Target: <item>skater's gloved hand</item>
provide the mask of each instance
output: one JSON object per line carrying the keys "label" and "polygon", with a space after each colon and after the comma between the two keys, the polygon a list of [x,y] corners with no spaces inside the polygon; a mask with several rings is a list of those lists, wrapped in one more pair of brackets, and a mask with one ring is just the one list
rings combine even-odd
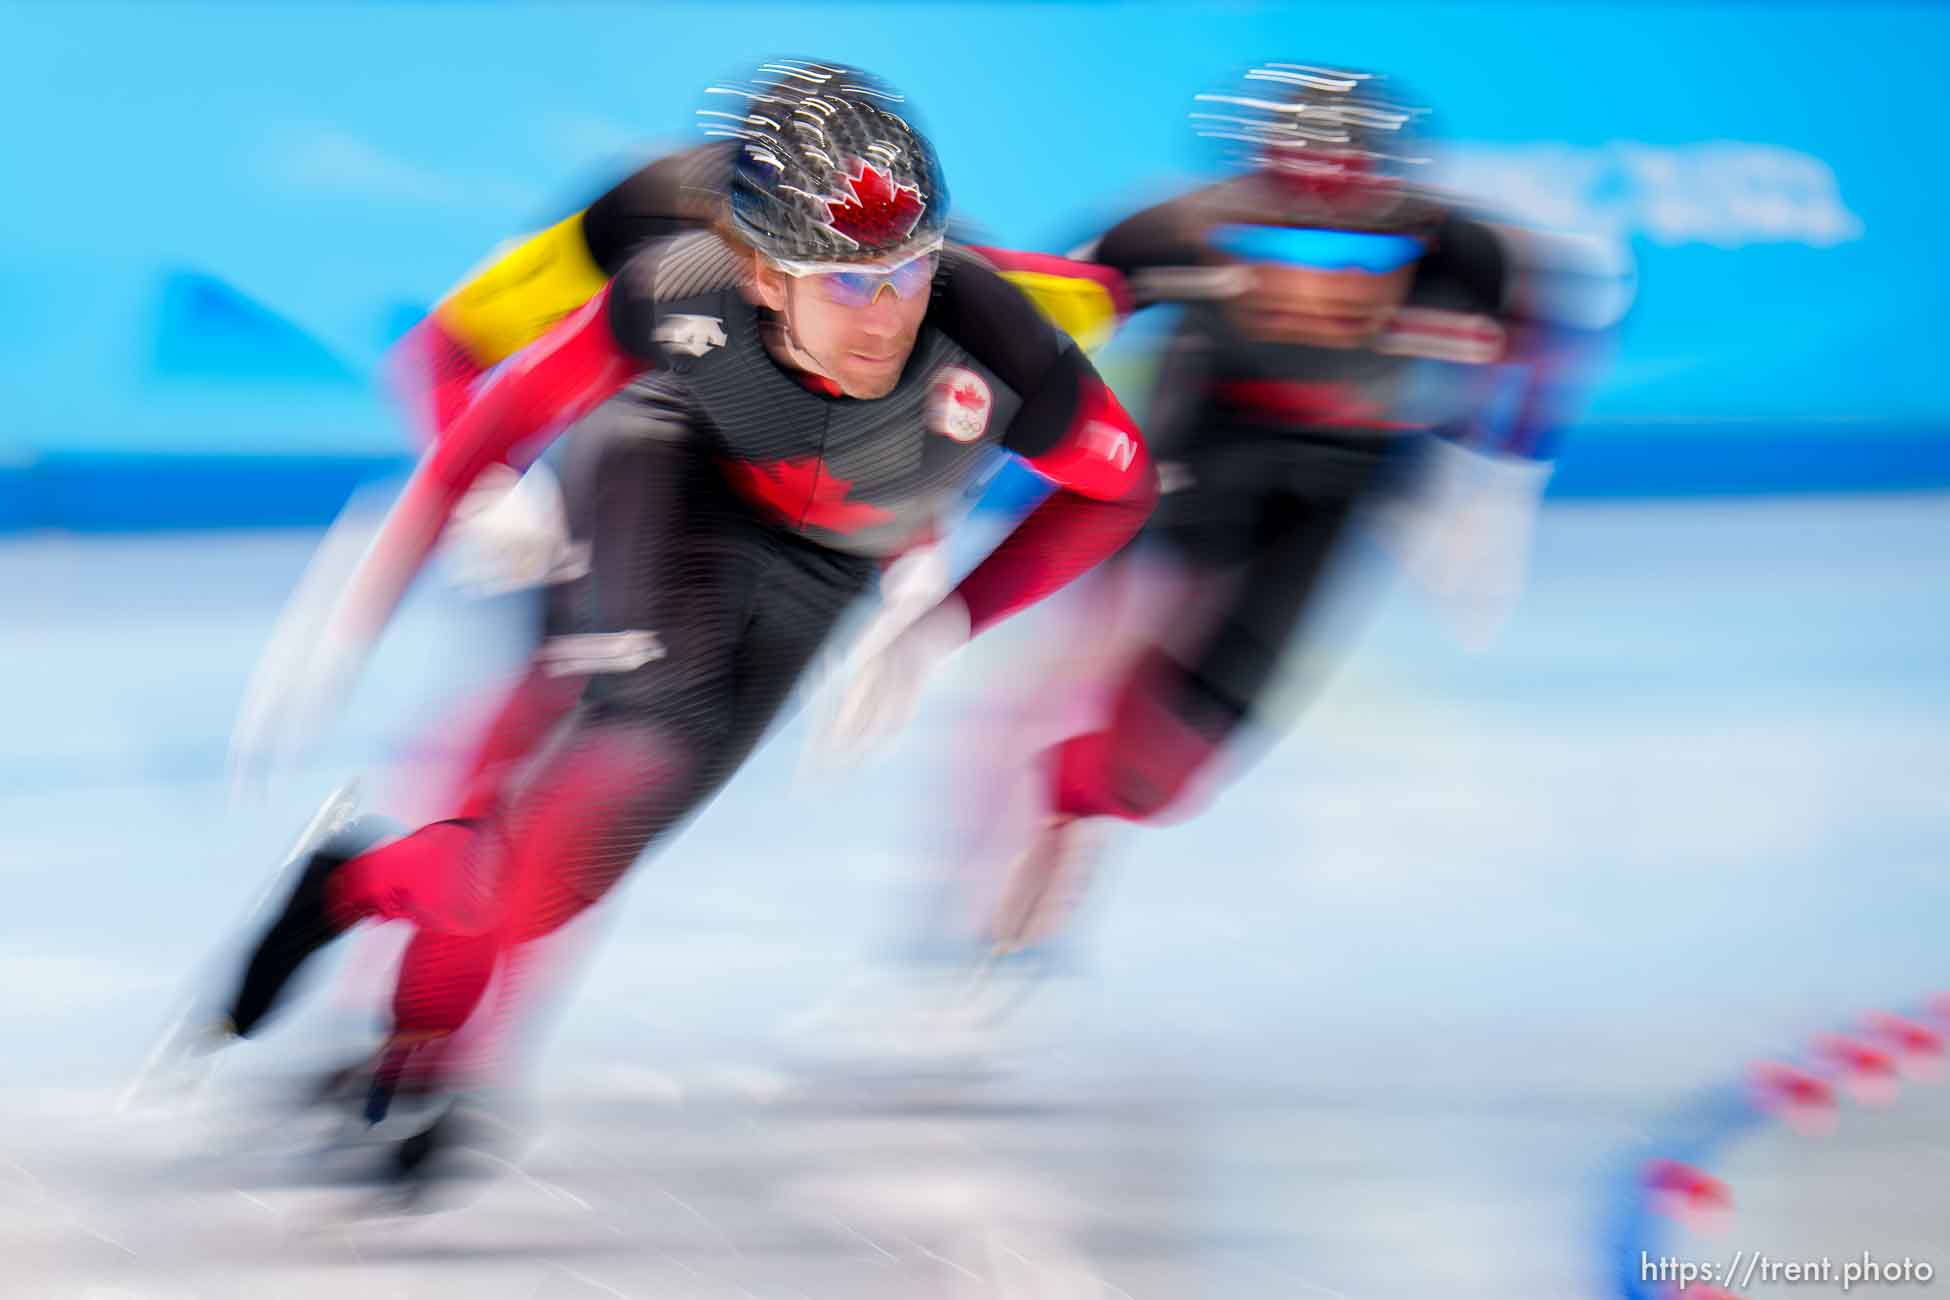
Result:
{"label": "skater's gloved hand", "polygon": [[910,608],[898,626],[892,617],[897,608],[891,605],[867,632],[843,668],[839,696],[814,736],[813,754],[832,766],[857,761],[895,735],[911,719],[923,685],[936,669],[970,638],[970,612],[960,597],[951,593],[916,616]]}
{"label": "skater's gloved hand", "polygon": [[938,543],[917,547],[901,555],[885,567],[879,584],[882,610],[861,641],[863,648],[874,634],[888,639],[942,599],[948,593],[950,572],[944,544]]}
{"label": "skater's gloved hand", "polygon": [[522,474],[499,464],[484,472],[460,503],[441,542],[441,560],[448,579],[468,594],[485,597],[538,587],[576,575],[578,557],[570,539],[561,490],[553,473],[538,463]]}
{"label": "skater's gloved hand", "polygon": [[1527,580],[1536,513],[1554,467],[1551,463],[1464,447],[1436,438],[1418,498],[1408,512],[1411,522],[1398,535],[1405,571],[1436,599],[1438,610],[1460,644],[1472,650],[1488,648],[1512,614]]}
{"label": "skater's gloved hand", "polygon": [[879,580],[880,608],[847,650],[827,653],[809,676],[807,695],[818,701],[811,735],[801,759],[800,778],[834,775],[852,764],[859,754],[840,752],[833,743],[843,688],[854,682],[861,663],[887,646],[896,636],[940,601],[949,592],[950,572],[944,545],[937,543],[914,547],[886,565]]}

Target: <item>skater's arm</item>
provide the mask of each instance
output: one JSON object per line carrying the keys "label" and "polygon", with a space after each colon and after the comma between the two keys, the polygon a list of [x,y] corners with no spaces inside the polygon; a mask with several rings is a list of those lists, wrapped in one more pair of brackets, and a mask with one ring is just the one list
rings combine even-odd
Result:
{"label": "skater's arm", "polygon": [[970,250],[980,255],[1035,306],[1045,318],[1089,353],[1104,345],[1134,308],[1122,275],[1111,267],[1052,255],[970,245]]}
{"label": "skater's arm", "polygon": [[1078,377],[1074,412],[1060,438],[1039,454],[1024,456],[1025,462],[1058,485],[959,585],[957,593],[968,609],[971,632],[977,632],[1051,594],[1120,550],[1141,528],[1157,502],[1156,476],[1137,425],[1092,370]]}
{"label": "skater's arm", "polygon": [[400,341],[391,360],[395,389],[430,441],[441,439],[467,407],[479,382],[490,371],[588,302],[605,284],[608,277],[591,252],[583,230],[587,212],[580,212],[503,250],[450,291],[431,312]]}
{"label": "skater's arm", "polygon": [[1126,313],[1154,305],[1230,297],[1240,291],[1240,270],[1231,259],[1218,254],[1204,241],[1204,231],[1213,218],[1210,205],[1223,186],[1213,186],[1147,207],[1125,218],[1071,254],[1086,260],[1116,274],[1128,298]]}
{"label": "skater's arm", "polygon": [[1022,398],[1003,440],[1004,448],[1056,483],[1057,487],[957,588],[956,595],[966,607],[970,632],[978,631],[1049,594],[1121,548],[1143,524],[1156,500],[1155,476],[1140,431],[1076,344],[1056,331],[989,263],[962,252],[948,262],[938,301],[938,324]]}
{"label": "skater's arm", "polygon": [[1505,455],[1543,463],[1555,458],[1564,430],[1575,421],[1610,340],[1606,333],[1522,324],[1515,331],[1521,366],[1520,388],[1507,422],[1493,439],[1494,449]]}
{"label": "skater's arm", "polygon": [[541,450],[541,435],[573,423],[652,364],[621,346],[611,323],[610,290],[605,288],[570,318],[504,365],[465,405],[439,442],[425,455],[353,577],[334,615],[330,634],[345,644],[362,647],[375,640],[437,541],[454,508],[480,473],[498,460],[525,463]]}
{"label": "skater's arm", "polygon": [[437,314],[430,314],[401,337],[386,360],[386,377],[396,400],[408,413],[412,429],[428,444],[436,441],[465,407],[476,385],[488,371],[440,321]]}
{"label": "skater's arm", "polygon": [[1458,215],[1443,224],[1417,283],[1416,298],[1427,286],[1446,301],[1465,301],[1471,310],[1496,319],[1504,334],[1502,364],[1515,370],[1519,388],[1503,422],[1471,422],[1468,443],[1476,450],[1541,462],[1554,455],[1559,434],[1575,415],[1632,299],[1632,270],[1628,253],[1608,241],[1542,232]]}
{"label": "skater's arm", "polygon": [[722,145],[713,144],[662,157],[642,168],[563,221],[504,246],[445,295],[432,311],[399,342],[391,359],[394,386],[430,439],[439,437],[465,406],[474,386],[489,371],[583,305],[644,245],[705,224],[714,208],[714,182],[729,156]]}

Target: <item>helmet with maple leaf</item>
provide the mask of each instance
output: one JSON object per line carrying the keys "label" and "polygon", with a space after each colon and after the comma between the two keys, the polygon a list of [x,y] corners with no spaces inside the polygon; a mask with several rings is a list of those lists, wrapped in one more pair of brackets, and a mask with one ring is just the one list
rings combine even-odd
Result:
{"label": "helmet with maple leaf", "polygon": [[1250,69],[1235,90],[1197,95],[1192,120],[1198,135],[1223,145],[1229,163],[1256,182],[1250,190],[1260,211],[1235,217],[1265,224],[1310,225],[1369,230],[1406,230],[1428,225],[1437,211],[1428,194],[1408,182],[1416,167],[1426,161],[1418,144],[1428,109],[1415,106],[1388,78],[1368,71],[1292,63],[1266,63]]}
{"label": "helmet with maple leaf", "polygon": [[736,233],[767,258],[791,268],[897,262],[940,246],[948,220],[948,192],[934,147],[912,121],[903,96],[881,80],[847,65],[799,60],[776,60],[763,64],[749,83],[711,87],[711,96],[732,96],[732,106],[719,108],[717,99],[699,113],[706,133],[738,141],[729,187],[729,215]]}

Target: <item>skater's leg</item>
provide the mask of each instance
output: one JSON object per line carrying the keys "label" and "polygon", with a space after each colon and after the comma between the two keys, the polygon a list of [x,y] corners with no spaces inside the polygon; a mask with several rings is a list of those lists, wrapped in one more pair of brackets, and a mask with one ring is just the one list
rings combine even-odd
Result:
{"label": "skater's leg", "polygon": [[[349,910],[408,917],[423,931],[403,960],[394,1007],[396,1040],[450,1036],[472,1013],[535,887],[527,873],[547,869],[540,846],[550,843],[565,862],[585,862],[593,856],[588,836],[602,831],[635,793],[648,805],[680,810],[689,800],[684,744],[660,734],[648,716],[632,718],[603,704],[619,694],[618,678],[653,672],[664,689],[707,698],[726,675],[744,565],[735,546],[705,540],[735,528],[723,494],[708,491],[708,471],[679,412],[635,407],[621,397],[571,435],[564,459],[565,503],[573,539],[589,549],[589,574],[546,595],[540,648],[522,691],[510,700],[480,756],[502,776],[465,800],[474,821],[441,824],[346,869],[338,896]],[[637,664],[619,656],[602,663],[602,650],[632,637],[655,640],[661,656]],[[569,717],[555,719],[556,681],[581,683]],[[549,723],[555,735],[543,754],[498,744],[503,737],[539,740]],[[559,669],[572,652],[592,660],[571,678]]]}
{"label": "skater's leg", "polygon": [[280,913],[260,937],[225,1008],[225,1024],[229,1033],[245,1038],[259,1028],[280,1003],[290,981],[310,957],[348,927],[331,906],[331,881],[346,864],[398,829],[378,818],[362,818],[311,849],[300,864],[298,878]]}
{"label": "skater's leg", "polygon": [[[459,936],[481,935],[498,928],[496,854],[479,843],[478,827],[545,736],[558,725],[582,690],[582,676],[550,663],[539,653],[529,671],[504,699],[496,716],[474,746],[472,761],[450,796],[460,816],[428,827],[376,853],[368,852],[381,837],[369,835],[350,852],[323,852],[301,866],[302,877],[284,909],[259,940],[231,997],[226,1002],[227,1024],[246,1034],[254,1030],[278,1001],[287,982],[306,958],[362,919],[424,920],[436,932]],[[572,435],[568,442],[592,448],[569,477],[583,492],[570,514],[572,538],[585,543],[597,522],[596,488],[608,469],[627,468],[603,464],[610,446],[631,440],[670,459],[682,456],[690,434],[682,413],[664,405],[652,410],[626,395],[606,405],[589,423],[591,437]],[[589,598],[589,581],[568,574],[545,593],[541,609],[541,638],[568,638],[583,627],[580,621]],[[656,484],[638,478],[627,485],[653,498]],[[670,482],[663,495],[676,498],[681,486]]]}
{"label": "skater's leg", "polygon": [[[842,584],[815,586],[773,572],[734,657],[733,673],[709,698],[652,696],[657,707],[644,713],[631,706],[629,688],[621,685],[611,708],[587,707],[506,814],[502,951],[524,947],[558,930],[604,896],[643,852],[696,812],[718,792],[759,741],[864,575],[848,575]],[[471,1013],[492,969],[493,950],[475,944],[413,946],[402,969],[395,1033],[419,1041],[456,1032]],[[407,988],[427,991],[408,998]]]}
{"label": "skater's leg", "polygon": [[580,696],[586,677],[556,673],[539,660],[531,665],[507,694],[485,728],[465,767],[458,774],[446,802],[457,819],[481,818],[489,812],[518,768],[535,754],[548,735],[566,718]]}
{"label": "skater's leg", "polygon": [[1196,563],[1225,553],[1208,548],[1187,558],[1194,564],[1192,588],[1225,593],[1213,611],[1186,636],[1187,619],[1159,625],[1117,689],[1104,726],[1071,736],[1041,754],[1045,807],[1028,845],[1010,866],[989,925],[993,947],[1001,953],[1044,943],[1062,931],[1088,887],[1099,848],[1097,819],[1149,822],[1188,817],[1198,810],[1191,794],[1266,691],[1312,602],[1349,519],[1348,502],[1271,498],[1238,513],[1235,531],[1253,542],[1244,567],[1211,568],[1200,574]]}
{"label": "skater's leg", "polygon": [[[469,763],[459,776],[448,802],[457,818],[484,817],[546,740],[567,717],[582,694],[588,677],[565,668],[546,653],[546,648],[590,629],[590,608],[595,598],[589,565],[558,570],[541,592],[535,627],[536,655],[481,734]],[[629,470],[613,452],[620,436],[653,431],[635,402],[626,394],[605,405],[559,444],[563,510],[571,555],[593,555],[594,535],[603,516],[597,488],[605,474]]]}
{"label": "skater's leg", "polygon": [[[645,850],[705,805],[754,748],[838,617],[869,579],[870,564],[778,536],[758,525],[700,457],[659,440],[629,439],[608,448],[597,492],[599,520],[593,532],[590,624],[600,637],[654,629],[663,653],[643,663],[591,664],[584,700],[515,793],[487,821],[465,829],[476,864],[463,878],[487,885],[485,892],[460,890],[463,901],[489,896],[491,907],[462,916],[418,908],[420,924],[461,936],[496,929],[502,953],[552,933],[602,897]],[[437,992],[396,1001],[396,1033],[422,1040],[455,1032],[471,1013],[493,967],[493,950],[476,945],[424,945],[410,951],[401,986]],[[366,880],[362,893],[367,907],[415,893]],[[417,871],[421,865],[403,852],[356,866]],[[683,478],[681,494],[645,492],[645,479]]]}
{"label": "skater's leg", "polygon": [[1109,816],[1137,822],[1190,811],[1179,804],[1192,782],[1217,756],[1272,683],[1306,613],[1312,604],[1351,515],[1347,502],[1288,499],[1266,508],[1259,523],[1254,553],[1239,584],[1199,644],[1183,659],[1156,644],[1139,658],[1117,695],[1105,728],[1063,741],[1048,754],[1052,813],[1070,817]]}

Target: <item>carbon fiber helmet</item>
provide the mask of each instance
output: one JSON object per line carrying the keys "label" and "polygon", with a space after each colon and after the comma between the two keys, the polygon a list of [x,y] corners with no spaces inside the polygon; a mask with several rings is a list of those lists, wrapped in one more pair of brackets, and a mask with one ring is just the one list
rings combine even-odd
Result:
{"label": "carbon fiber helmet", "polygon": [[779,59],[760,66],[749,83],[714,86],[706,94],[732,97],[737,106],[720,108],[716,99],[699,112],[706,133],[739,141],[729,185],[729,216],[737,233],[767,258],[790,267],[886,261],[911,256],[940,246],[948,220],[948,193],[933,146],[904,113],[904,96],[879,79],[844,64]]}
{"label": "carbon fiber helmet", "polygon": [[1291,63],[1268,63],[1250,69],[1234,91],[1196,95],[1197,108],[1191,115],[1197,134],[1220,144],[1230,165],[1255,179],[1256,219],[1272,224],[1317,225],[1365,229],[1410,229],[1430,223],[1437,208],[1409,182],[1414,169],[1428,160],[1420,152],[1418,126],[1429,113],[1394,93],[1388,80],[1371,72]]}

